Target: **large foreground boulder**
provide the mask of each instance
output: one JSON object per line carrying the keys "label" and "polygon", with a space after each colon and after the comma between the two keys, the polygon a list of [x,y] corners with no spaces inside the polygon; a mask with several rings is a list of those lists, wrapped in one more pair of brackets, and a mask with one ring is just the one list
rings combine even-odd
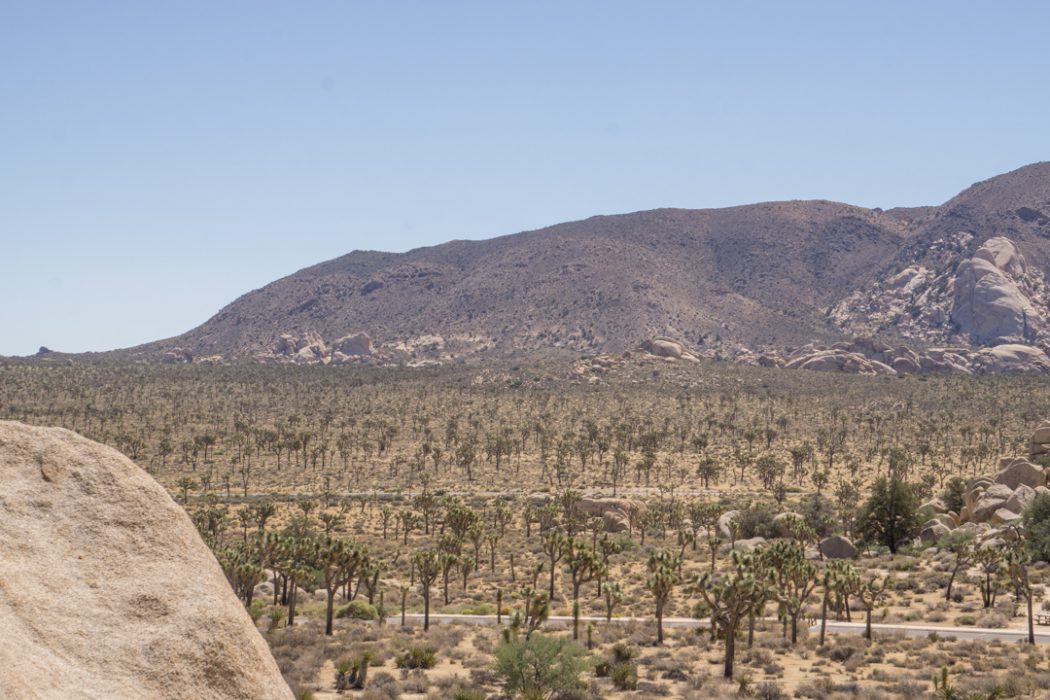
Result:
{"label": "large foreground boulder", "polygon": [[118,452],[63,429],[31,427],[15,422],[0,422],[0,630],[0,696],[7,698],[115,698],[289,700],[293,698],[263,640],[227,582],[220,567],[183,510],[176,505],[160,485]]}

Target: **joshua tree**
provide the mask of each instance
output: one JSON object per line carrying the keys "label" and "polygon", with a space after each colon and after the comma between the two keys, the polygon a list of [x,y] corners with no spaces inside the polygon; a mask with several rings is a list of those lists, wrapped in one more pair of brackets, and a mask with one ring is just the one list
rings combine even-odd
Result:
{"label": "joshua tree", "polygon": [[388,528],[393,512],[389,505],[384,505],[380,510],[382,530],[382,539],[387,539]]}
{"label": "joshua tree", "polygon": [[523,607],[521,611],[515,613],[512,619],[511,626],[512,630],[517,630],[524,627],[526,640],[547,620],[550,610],[550,602],[546,595],[530,586],[526,586],[521,589],[520,593],[523,600]]}
{"label": "joshua tree", "polygon": [[196,488],[196,481],[191,477],[185,476],[179,478],[177,484],[182,493],[182,501],[184,505],[188,503],[188,492]]}
{"label": "joshua tree", "polygon": [[837,601],[841,601],[851,591],[859,587],[859,575],[854,566],[845,560],[831,560],[826,563],[821,579],[823,590],[821,609],[821,625],[819,645],[823,646],[825,641],[827,614],[828,607],[833,595]]}
{"label": "joshua tree", "polygon": [[292,531],[281,537],[277,565],[282,574],[288,591],[287,601],[288,607],[287,625],[291,627],[294,623],[296,610],[298,583],[308,578],[311,574],[316,561],[313,540],[308,534]]}
{"label": "joshua tree", "polygon": [[542,533],[541,540],[543,549],[549,560],[549,570],[550,572],[548,598],[553,601],[555,593],[555,578],[557,567],[557,563],[564,557],[568,542],[568,538],[562,531],[555,529],[550,529]]}
{"label": "joshua tree", "polygon": [[601,590],[605,600],[606,614],[606,619],[607,623],[611,622],[611,618],[615,607],[623,600],[623,593],[618,582],[612,581],[606,581],[601,585]]}
{"label": "joshua tree", "polygon": [[333,632],[334,597],[337,591],[352,579],[367,555],[361,547],[355,543],[326,536],[314,543],[313,558],[317,569],[320,573],[326,592],[326,621],[325,634],[330,636]]}
{"label": "joshua tree", "polygon": [[424,631],[429,630],[429,615],[432,586],[441,570],[441,554],[435,549],[427,549],[417,552],[413,557],[414,568],[418,577],[424,600]]}
{"label": "joshua tree", "polygon": [[767,586],[761,577],[757,577],[754,572],[756,566],[753,552],[734,551],[731,555],[730,569],[716,580],[709,572],[704,574],[696,581],[696,588],[703,598],[711,616],[712,626],[720,629],[725,639],[724,678],[733,678],[735,653],[735,640],[740,621],[750,614],[759,602],[765,600],[767,595]]}
{"label": "joshua tree", "polygon": [[1019,598],[1024,598],[1027,609],[1028,644],[1035,644],[1033,612],[1033,592],[1028,573],[1028,566],[1031,560],[1030,554],[1027,550],[1025,540],[1015,528],[1017,538],[1006,551],[1004,558],[1007,571]]}
{"label": "joshua tree", "polygon": [[870,641],[872,637],[871,619],[873,610],[882,600],[891,586],[891,579],[888,575],[880,583],[878,577],[874,577],[860,585],[856,590],[856,594],[865,610],[865,638]]}
{"label": "joshua tree", "polygon": [[458,565],[461,560],[461,552],[462,548],[460,540],[451,535],[444,535],[439,540],[438,547],[441,557],[441,566],[443,586],[444,604],[448,605],[450,601],[449,596],[449,580],[452,569]]}
{"label": "joshua tree", "polygon": [[267,521],[276,514],[277,510],[276,506],[271,500],[264,500],[252,505],[250,509],[254,517],[254,521],[260,532],[265,532]]}
{"label": "joshua tree", "polygon": [[802,609],[817,583],[817,571],[813,564],[806,560],[803,545],[799,542],[788,540],[777,540],[759,554],[766,562],[766,569],[770,574],[775,597],[785,614],[785,624],[790,621],[791,643],[796,644],[798,622]]}
{"label": "joshua tree", "polygon": [[650,554],[647,565],[650,574],[646,582],[646,587],[654,597],[657,628],[657,644],[663,644],[663,629],[662,625],[665,607],[669,600],[675,586],[680,582],[679,571],[680,560],[678,555],[666,550],[656,550]]}
{"label": "joshua tree", "polygon": [[325,535],[330,535],[339,525],[341,521],[341,517],[337,514],[333,513],[321,512],[318,517],[322,524]]}
{"label": "joshua tree", "polygon": [[979,567],[984,577],[980,584],[983,605],[986,609],[992,607],[995,603],[999,588],[999,578],[1002,574],[1004,560],[1002,552],[994,547],[985,546],[977,549],[973,555],[973,560]]}
{"label": "joshua tree", "polygon": [[954,582],[959,572],[969,566],[974,556],[974,535],[972,531],[955,530],[942,537],[938,543],[938,547],[954,554],[955,558],[945,592],[945,600],[950,602]]}

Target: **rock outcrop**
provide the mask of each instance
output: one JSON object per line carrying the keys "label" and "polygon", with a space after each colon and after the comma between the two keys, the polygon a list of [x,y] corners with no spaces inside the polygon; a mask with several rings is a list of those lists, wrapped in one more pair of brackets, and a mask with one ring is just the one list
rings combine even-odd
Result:
{"label": "rock outcrop", "polygon": [[581,498],[576,505],[576,509],[579,513],[591,517],[601,517],[604,522],[605,531],[615,533],[628,531],[630,527],[632,510],[636,517],[646,512],[646,505],[644,501],[622,498]]}
{"label": "rock outcrop", "polygon": [[988,239],[975,253],[973,257],[959,264],[954,281],[954,293],[950,317],[961,333],[968,335],[972,343],[980,345],[1003,343],[1024,343],[1032,339],[1045,323],[1043,311],[1031,300],[1039,281],[1029,275],[1027,263],[1011,240],[1001,236]]}
{"label": "rock outcrop", "polygon": [[351,358],[362,357],[370,357],[376,352],[371,338],[364,332],[344,336],[333,343],[332,350],[332,360],[339,362],[346,361]]}
{"label": "rock outcrop", "polygon": [[831,536],[820,541],[819,546],[820,552],[825,558],[832,559],[851,559],[857,557],[858,551],[854,544],[848,539],[842,536]]}
{"label": "rock outcrop", "polygon": [[115,698],[289,700],[293,698],[263,640],[227,582],[220,567],[187,516],[158,483],[118,452],[63,429],[31,427],[19,423],[0,422],[0,575],[0,694],[8,698]]}
{"label": "rock outcrop", "polygon": [[976,349],[962,347],[934,348],[919,352],[904,346],[890,346],[865,337],[831,344],[807,344],[782,357],[774,352],[768,352],[759,357],[746,350],[737,355],[736,362],[791,369],[843,372],[857,374],[937,374],[1050,373],[1050,359],[1041,347],[1014,343]]}
{"label": "rock outcrop", "polygon": [[644,341],[641,345],[641,350],[658,357],[696,361],[698,358],[681,343],[672,339],[663,337],[658,337]]}

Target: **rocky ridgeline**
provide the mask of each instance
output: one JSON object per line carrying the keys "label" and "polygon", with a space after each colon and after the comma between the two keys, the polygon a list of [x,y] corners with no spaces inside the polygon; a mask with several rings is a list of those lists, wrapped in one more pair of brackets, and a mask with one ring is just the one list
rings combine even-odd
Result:
{"label": "rocky ridgeline", "polygon": [[950,532],[958,530],[972,531],[983,543],[993,542],[998,538],[1011,536],[1008,526],[1020,524],[1021,514],[1038,493],[1050,492],[1046,485],[1050,470],[1031,461],[1050,453],[1050,422],[1045,422],[1035,431],[1030,441],[1029,456],[1000,459],[1001,470],[993,477],[979,477],[968,482],[963,498],[963,506],[960,512],[950,512],[942,499],[933,499],[922,506],[936,514],[922,526],[919,537],[924,544],[932,544]]}
{"label": "rocky ridgeline", "polygon": [[0,698],[121,698],[265,700],[291,700],[292,696],[265,642],[228,583],[222,569],[188,517],[159,484],[120,453],[64,429],[32,427],[12,422],[0,422],[0,612]]}
{"label": "rocky ridgeline", "polygon": [[1050,329],[1047,324],[1050,290],[1042,273],[1030,265],[1012,240],[1004,236],[989,237],[967,258],[974,236],[968,232],[958,232],[932,242],[919,261],[888,277],[876,280],[872,285],[847,297],[830,312],[830,319],[844,329],[859,334],[873,334],[882,328],[892,327],[903,336],[929,343],[986,346],[1005,344],[1041,345],[1050,340]]}

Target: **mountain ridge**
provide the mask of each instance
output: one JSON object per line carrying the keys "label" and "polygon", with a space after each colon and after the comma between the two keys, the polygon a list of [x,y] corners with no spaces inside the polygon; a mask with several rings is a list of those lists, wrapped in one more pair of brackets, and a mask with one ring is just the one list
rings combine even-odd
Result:
{"label": "mountain ridge", "polygon": [[[939,285],[953,284],[957,268],[991,238],[1006,238],[1030,274],[1026,281],[1005,280],[1033,298],[1014,301],[1047,317],[1039,285],[1050,259],[1050,162],[1039,162],[976,183],[940,205],[873,209],[825,200],[792,200],[707,209],[664,208],[588,218],[482,240],[456,240],[399,253],[360,249],[304,268],[238,297],[201,325],[179,336],[105,354],[139,359],[206,358],[228,360],[331,361],[340,340],[364,335],[369,341],[341,359],[368,358],[378,361],[440,361],[551,348],[587,353],[631,351],[651,337],[668,337],[698,351],[797,347],[813,342],[838,342],[859,334],[923,346],[947,343],[975,347],[995,345],[958,324],[958,314],[932,315],[920,324],[900,314],[913,313],[916,301],[886,303],[887,281],[915,266]],[[1041,326],[1022,341],[1034,345],[1048,341]],[[941,288],[938,304],[950,304]]]}

